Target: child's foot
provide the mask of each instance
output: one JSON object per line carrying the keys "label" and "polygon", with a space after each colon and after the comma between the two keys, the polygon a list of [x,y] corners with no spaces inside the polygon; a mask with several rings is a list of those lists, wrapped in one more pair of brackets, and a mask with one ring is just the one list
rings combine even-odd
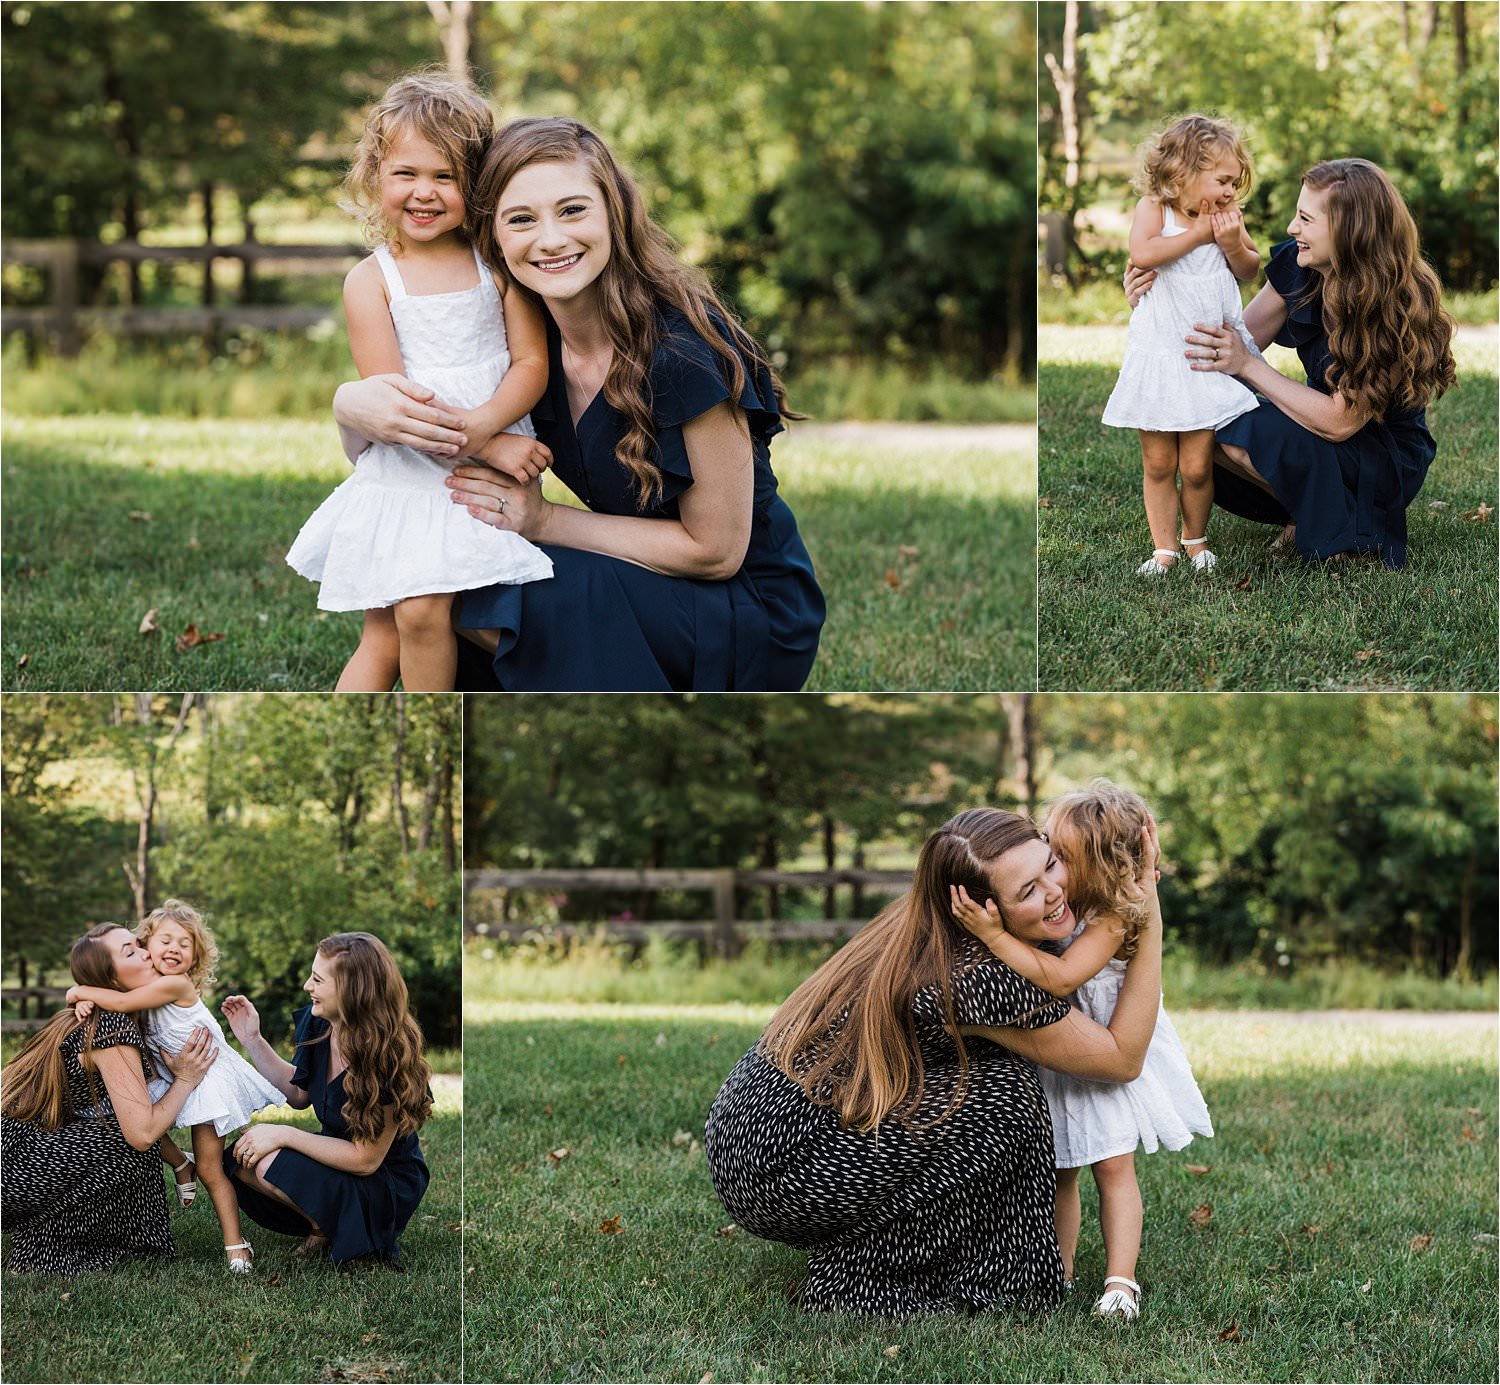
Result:
{"label": "child's foot", "polygon": [[1164,575],[1171,570],[1180,554],[1178,550],[1167,550],[1158,548],[1153,550],[1153,554],[1136,569],[1137,575],[1154,577]]}
{"label": "child's foot", "polygon": [[253,1258],[254,1254],[252,1246],[247,1241],[225,1246],[229,1269],[232,1273],[241,1274],[249,1274],[252,1270]]}
{"label": "child's foot", "polygon": [[[1126,1322],[1135,1321],[1139,1316],[1139,1302],[1140,1286],[1133,1280],[1120,1276],[1108,1276],[1105,1280],[1105,1291],[1092,1310],[1095,1316],[1119,1319]],[[1122,1287],[1111,1288],[1112,1284]]]}
{"label": "child's foot", "polygon": [[292,1253],[299,1258],[315,1258],[321,1255],[328,1249],[329,1239],[321,1233],[312,1233],[307,1236]]}
{"label": "child's foot", "polygon": [[1206,538],[1189,538],[1183,537],[1182,541],[1195,571],[1202,572],[1212,571],[1218,564],[1217,556],[1208,549]]}
{"label": "child's foot", "polygon": [[192,1155],[180,1150],[183,1156],[182,1162],[174,1166],[174,1181],[179,1209],[185,1211],[193,1205],[196,1198],[198,1186],[195,1161]]}

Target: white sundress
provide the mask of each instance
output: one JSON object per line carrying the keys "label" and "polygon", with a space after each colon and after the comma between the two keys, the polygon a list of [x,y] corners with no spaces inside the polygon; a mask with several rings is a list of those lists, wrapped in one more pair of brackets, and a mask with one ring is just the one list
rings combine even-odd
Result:
{"label": "white sundress", "polygon": [[[267,1107],[285,1104],[287,1098],[229,1045],[216,1018],[201,999],[188,1008],[170,1003],[147,1012],[144,1019],[150,1043],[174,1055],[187,1043],[196,1027],[204,1027],[212,1033],[217,1057],[197,1087],[188,1096],[175,1122],[176,1129],[211,1123],[221,1137],[249,1123],[252,1114]],[[148,1085],[153,1103],[161,1099],[173,1083],[169,1077],[156,1077]]]}
{"label": "white sundress", "polygon": [[[1041,1082],[1052,1120],[1056,1168],[1077,1168],[1134,1151],[1139,1145],[1154,1153],[1160,1145],[1172,1151],[1186,1147],[1195,1135],[1213,1136],[1212,1122],[1177,1031],[1161,1007],[1140,1075],[1128,1083],[1095,1082],[1040,1068]],[[1109,1025],[1128,965],[1111,958],[1100,972],[1082,984],[1070,998],[1073,1006],[1101,1025]],[[1069,945],[1084,931],[1081,924],[1067,941]]]}
{"label": "white sundress", "polygon": [[[1131,314],[1122,368],[1101,419],[1105,426],[1175,433],[1218,428],[1259,405],[1255,395],[1235,378],[1216,372],[1194,372],[1185,354],[1185,337],[1198,324],[1217,325],[1225,321],[1234,326],[1254,356],[1261,356],[1245,326],[1238,284],[1219,245],[1212,241],[1157,269],[1153,285]],[[1188,229],[1178,224],[1170,206],[1164,205],[1163,238],[1186,234]]]}
{"label": "white sundress", "polygon": [[[382,608],[409,597],[462,591],[502,583],[520,583],[551,577],[553,564],[543,551],[519,535],[490,527],[453,502],[444,482],[454,464],[401,445],[373,443],[356,458],[354,471],[306,521],[286,557],[298,573],[320,584],[317,606],[330,612]],[[463,409],[477,408],[491,397],[511,365],[501,300],[490,273],[475,252],[478,283],[469,290],[427,295],[408,295],[390,250],[383,245],[373,252],[388,287],[391,313],[407,377],[434,390],[441,401]],[[524,417],[505,431],[535,437],[529,417]]]}

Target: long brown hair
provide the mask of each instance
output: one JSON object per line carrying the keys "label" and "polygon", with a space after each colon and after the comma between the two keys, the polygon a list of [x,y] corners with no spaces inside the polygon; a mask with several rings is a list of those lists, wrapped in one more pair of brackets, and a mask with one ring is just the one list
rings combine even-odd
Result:
{"label": "long brown hair", "polygon": [[[52,1132],[75,1118],[62,1050],[63,1042],[80,1027],[71,1007],[61,1011],[30,1039],[0,1077],[0,1110],[6,1118],[36,1124]],[[70,953],[70,970],[76,984],[122,990],[115,976],[113,957],[100,939],[123,926],[114,922],[95,925],[73,943]],[[82,1025],[85,1031],[82,1050],[92,1049],[99,1018],[98,1007]],[[85,1074],[96,1105],[101,1103],[95,1074],[85,1065]]]}
{"label": "long brown hair", "polygon": [[869,1132],[891,1115],[912,1126],[924,1098],[925,1072],[913,1014],[913,999],[924,987],[936,990],[945,1026],[953,1033],[959,1060],[959,1080],[949,1105],[927,1125],[945,1120],[966,1096],[968,1049],[956,1026],[951,982],[969,935],[951,916],[950,886],[962,885],[976,902],[995,896],[989,873],[995,860],[1014,847],[1041,838],[1039,830],[1023,815],[984,807],[961,812],[933,833],[921,847],[910,893],[888,906],[783,1002],[760,1039],[761,1051],[816,1102],[834,1107],[844,1127]]}
{"label": "long brown hair", "polygon": [[1152,820],[1149,807],[1139,795],[1104,778],[1094,778],[1089,787],[1063,794],[1050,804],[1043,825],[1051,846],[1067,867],[1069,903],[1079,918],[1102,912],[1118,920],[1124,960],[1133,959],[1148,912],[1134,885],[1148,866],[1141,830]]}
{"label": "long brown hair", "polygon": [[[431,1114],[430,1069],[423,1055],[423,1034],[409,1011],[408,989],[389,951],[377,937],[365,932],[347,932],[328,936],[317,945],[318,954],[337,962],[334,979],[339,999],[341,1048],[347,1063],[343,1115],[355,1140],[376,1140],[385,1129],[385,1106],[393,1107],[397,1138],[415,1132]],[[332,1030],[306,1043],[326,1042]]]}
{"label": "long brown hair", "polygon": [[1391,409],[1416,410],[1439,398],[1457,379],[1451,348],[1453,321],[1441,304],[1441,281],[1421,256],[1418,229],[1401,195],[1381,168],[1359,157],[1320,162],[1302,175],[1305,187],[1326,193],[1332,251],[1332,273],[1316,273],[1322,292],[1332,360],[1326,382],[1376,419]]}
{"label": "long brown hair", "polygon": [[662,336],[661,313],[667,308],[679,310],[718,357],[726,373],[732,400],[737,401],[747,380],[741,352],[770,371],[777,405],[785,418],[802,418],[787,407],[784,389],[771,364],[703,273],[683,262],[668,234],[650,218],[639,188],[595,131],[578,121],[557,116],[513,119],[497,133],[484,157],[474,191],[470,231],[482,258],[512,281],[496,236],[495,217],[503,190],[520,171],[536,163],[581,161],[602,192],[611,240],[611,255],[598,280],[603,325],[614,352],[602,391],[608,403],[625,416],[628,425],[616,457],[632,475],[639,506],[643,508],[662,493],[662,475],[652,456],[656,442],[649,373]]}

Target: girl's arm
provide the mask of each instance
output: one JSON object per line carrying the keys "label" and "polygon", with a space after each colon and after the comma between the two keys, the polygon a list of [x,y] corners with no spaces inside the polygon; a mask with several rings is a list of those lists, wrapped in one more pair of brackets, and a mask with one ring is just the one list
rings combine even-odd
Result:
{"label": "girl's arm", "polygon": [[285,1148],[294,1150],[326,1166],[357,1175],[370,1175],[380,1167],[394,1140],[396,1129],[392,1112],[388,1108],[381,1134],[374,1141],[355,1141],[317,1134],[291,1125],[273,1124],[254,1124],[239,1137],[234,1146],[234,1154],[242,1166],[250,1167],[275,1150]]}
{"label": "girl's arm", "polygon": [[66,994],[66,1003],[90,1002],[101,1008],[117,1013],[135,1013],[169,1004],[191,1004],[199,998],[196,990],[186,976],[160,976],[143,986],[124,992],[107,988],[75,985],[70,986]]}
{"label": "girl's arm", "polygon": [[[463,428],[472,454],[480,452],[495,436],[514,424],[534,407],[546,392],[549,374],[545,322],[542,309],[522,292],[509,286],[502,276],[494,275],[496,285],[502,295],[505,327],[511,358],[510,366],[493,396],[477,408],[467,412]],[[516,479],[529,480],[531,476],[523,476]]]}
{"label": "girl's arm", "polygon": [[[379,375],[404,376],[405,370],[379,265],[372,255],[358,264],[345,277],[343,294],[351,353],[362,380]],[[368,444],[368,440],[340,422],[341,441],[349,461],[355,460]]]}
{"label": "girl's arm", "polygon": [[280,1057],[262,1034],[259,1012],[245,996],[236,994],[226,998],[220,1008],[249,1059],[260,1074],[283,1094],[294,1109],[306,1109],[310,1104],[310,1098],[305,1089],[293,1084],[294,1066]]}
{"label": "girl's arm", "polygon": [[1251,282],[1258,276],[1260,268],[1260,254],[1245,230],[1242,211],[1238,205],[1232,205],[1227,211],[1211,213],[1210,218],[1213,236],[1235,276],[1243,282]]}
{"label": "girl's arm", "polygon": [[174,1124],[186,1100],[217,1057],[209,1030],[200,1027],[179,1053],[170,1059],[173,1082],[160,1101],[152,1104],[138,1053],[126,1044],[90,1051],[92,1064],[105,1086],[125,1139],[133,1149],[149,1151]]}
{"label": "girl's arm", "polygon": [[955,915],[966,928],[977,936],[1000,961],[1055,996],[1066,997],[1099,972],[1119,948],[1121,937],[1108,926],[1113,920],[1106,918],[1091,922],[1061,957],[1045,953],[1009,933],[1004,927],[996,901],[988,899],[982,909],[969,897],[964,886],[953,887]]}
{"label": "girl's arm", "polygon": [[1138,268],[1155,269],[1175,261],[1213,238],[1208,201],[1202,203],[1199,216],[1186,231],[1170,237],[1163,236],[1164,218],[1162,204],[1150,197],[1142,197],[1138,203],[1133,216],[1129,239],[1129,259]]}
{"label": "girl's arm", "polygon": [[666,575],[725,581],[739,570],[749,543],[753,494],[753,454],[745,415],[726,401],[683,425],[683,434],[695,482],[678,500],[679,520],[601,514],[543,501],[538,486],[518,487],[485,466],[459,466],[448,480],[456,502],[465,504],[474,517],[535,542],[585,550],[633,562]]}

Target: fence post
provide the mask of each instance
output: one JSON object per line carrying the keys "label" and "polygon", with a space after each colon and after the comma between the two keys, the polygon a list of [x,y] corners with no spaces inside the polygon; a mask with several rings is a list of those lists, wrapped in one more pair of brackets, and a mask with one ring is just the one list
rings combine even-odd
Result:
{"label": "fence post", "polygon": [[736,871],[731,868],[715,870],[713,890],[715,950],[722,959],[732,957],[736,951],[735,918],[736,894]]}
{"label": "fence post", "polygon": [[81,335],[78,324],[80,245],[79,240],[70,238],[57,243],[50,267],[52,280],[52,304],[54,315],[54,327],[60,352],[67,356],[76,355],[81,347]]}

